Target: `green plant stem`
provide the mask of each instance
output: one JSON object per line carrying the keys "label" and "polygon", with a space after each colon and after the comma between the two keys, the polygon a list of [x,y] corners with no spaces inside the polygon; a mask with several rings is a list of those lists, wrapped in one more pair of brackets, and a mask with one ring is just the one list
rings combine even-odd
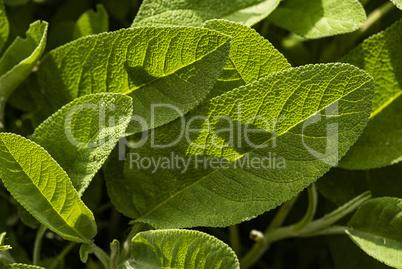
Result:
{"label": "green plant stem", "polygon": [[39,265],[40,261],[40,257],[41,247],[43,239],[43,237],[45,233],[47,228],[43,225],[41,225],[38,230],[37,233],[34,245],[33,256],[33,264],[35,265]]}
{"label": "green plant stem", "polygon": [[317,195],[317,191],[314,182],[308,189],[308,207],[306,212],[303,218],[296,224],[295,223],[295,228],[296,230],[300,230],[313,220],[316,211],[318,199]]}
{"label": "green plant stem", "polygon": [[241,259],[240,263],[242,269],[248,268],[257,262],[270,246],[273,242],[292,237],[308,237],[322,235],[337,234],[344,233],[347,228],[339,226],[329,226],[355,210],[364,202],[371,198],[370,192],[365,192],[328,214],[317,220],[310,222],[301,229],[296,231],[297,224],[279,228],[265,232],[263,238],[255,243],[251,250]]}
{"label": "green plant stem", "polygon": [[120,261],[123,261],[130,257],[131,251],[131,242],[135,235],[140,232],[145,225],[146,224],[140,223],[136,223],[134,224],[133,224],[132,228],[128,236],[124,242],[122,251]]}
{"label": "green plant stem", "polygon": [[238,257],[241,253],[241,244],[239,228],[237,225],[232,225],[228,227],[229,233],[229,239],[230,245],[232,249]]}
{"label": "green plant stem", "polygon": [[73,242],[70,242],[54,259],[52,263],[48,268],[49,269],[56,269],[59,264],[58,265],[59,261],[60,261],[65,258],[66,255],[75,247],[77,243]]}
{"label": "green plant stem", "polygon": [[270,232],[270,231],[278,228],[282,226],[283,222],[284,222],[290,211],[293,207],[296,201],[298,200],[299,196],[298,194],[297,196],[293,197],[293,198],[282,205],[273,219],[265,232],[266,233]]}
{"label": "green plant stem", "polygon": [[388,1],[370,13],[364,25],[357,31],[357,35],[360,36],[367,32],[379,19],[383,17],[396,7],[395,6],[391,1]]}
{"label": "green plant stem", "polygon": [[110,258],[108,254],[102,249],[98,247],[95,243],[91,243],[90,245],[94,253],[94,254],[101,262],[106,269],[110,269]]}

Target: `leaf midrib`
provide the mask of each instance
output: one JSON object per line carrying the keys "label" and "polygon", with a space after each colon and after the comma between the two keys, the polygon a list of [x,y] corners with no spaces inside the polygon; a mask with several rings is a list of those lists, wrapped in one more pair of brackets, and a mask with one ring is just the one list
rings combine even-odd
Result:
{"label": "leaf midrib", "polygon": [[[80,239],[85,242],[90,243],[90,241],[67,222],[58,211],[54,208],[52,204],[42,192],[38,187],[27,174],[26,172],[11,152],[10,149],[4,141],[2,137],[0,137],[1,140],[3,144],[7,149],[10,156],[11,156],[21,169],[26,177],[29,179],[32,184],[42,196],[44,199],[63,221],[66,225],[80,236],[79,240]],[[68,175],[66,173],[56,162],[56,165],[61,169],[62,173],[65,173],[65,176],[69,179]],[[65,237],[69,238],[73,237],[72,236],[68,234],[62,233]],[[51,225],[47,222],[46,222],[49,228],[51,227],[55,227]],[[32,213],[29,211],[32,211],[27,209],[29,208],[25,208],[33,215],[36,215],[36,213]],[[35,144],[40,148],[44,150],[41,146],[34,143]],[[60,233],[62,232],[58,230],[60,229],[54,228],[57,229]]]}
{"label": "leaf midrib", "polygon": [[[232,161],[230,162],[226,165],[221,167],[202,177],[189,185],[185,187],[181,190],[175,193],[160,203],[150,210],[145,214],[139,217],[139,219],[143,218],[148,215],[155,211],[160,207],[167,203],[183,192],[189,189],[198,184],[203,180],[213,174],[226,168],[222,168],[230,165],[236,161],[242,158],[247,154],[251,153],[267,143],[273,139],[273,138],[270,138],[260,145],[249,152],[240,155]],[[363,83],[358,87],[340,98],[335,100],[326,106],[315,112],[306,118],[289,127],[288,129],[279,135],[274,138],[277,138],[278,138],[285,134],[286,134],[292,129],[303,122],[304,122],[311,117],[314,116],[315,113],[323,111],[326,108],[336,102],[342,99],[350,94],[355,92],[355,91],[360,89],[373,80],[371,78],[370,80]]]}

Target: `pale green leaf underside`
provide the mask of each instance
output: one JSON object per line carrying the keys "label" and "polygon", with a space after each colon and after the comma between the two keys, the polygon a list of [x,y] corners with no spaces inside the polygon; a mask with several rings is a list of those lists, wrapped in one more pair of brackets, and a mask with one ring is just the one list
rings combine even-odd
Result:
{"label": "pale green leaf underside", "polygon": [[206,22],[203,27],[221,32],[232,37],[229,59],[225,65],[222,72],[210,93],[207,97],[213,97],[257,80],[269,74],[284,70],[291,67],[284,56],[273,47],[271,43],[260,35],[252,28],[236,23],[223,20],[212,20]]}
{"label": "pale green leaf underside", "polygon": [[402,10],[402,0],[392,0],[392,1],[398,8]]}
{"label": "pale green leaf underside", "polygon": [[401,232],[402,222],[402,200],[397,198],[385,197],[370,200],[361,206],[350,221],[348,225],[351,228],[348,232],[349,237],[363,250],[369,255],[391,267],[398,268],[402,268],[402,236]]}
{"label": "pale green leaf underside", "polygon": [[132,26],[165,26],[169,25],[192,26],[202,26],[205,21],[213,19],[224,19],[237,22],[249,26],[253,25],[265,18],[278,6],[280,0],[205,0],[201,1],[195,0],[171,0],[167,1],[161,0],[144,0],[134,20]]}
{"label": "pale green leaf underside", "polygon": [[0,266],[0,269],[45,269],[45,268],[37,266],[24,264],[16,263],[12,264],[10,264],[2,266]]}
{"label": "pale green leaf underside", "polygon": [[0,54],[8,38],[10,29],[9,28],[9,23],[6,15],[5,8],[3,1],[4,0],[0,0]]}
{"label": "pale green leaf underside", "polygon": [[139,233],[133,238],[131,247],[132,253],[130,262],[131,268],[140,269],[171,269],[175,268],[198,269],[239,269],[239,263],[235,254],[226,244],[216,238],[202,232],[186,230],[160,230],[158,231],[150,231]]}
{"label": "pale green leaf underside", "polygon": [[96,11],[92,10],[92,9],[85,12],[80,16],[75,25],[73,33],[73,38],[76,39],[90,35],[98,34],[103,32],[107,32],[109,29],[109,25],[108,16],[107,12],[102,4],[98,4],[96,7]]}
{"label": "pale green leaf underside", "polygon": [[37,128],[32,136],[32,140],[42,146],[57,162],[67,173],[79,195],[81,195],[89,184],[95,174],[101,167],[120,138],[124,136],[127,127],[132,115],[132,98],[123,94],[113,93],[101,93],[81,97],[76,99],[70,103],[63,107],[50,117]]}
{"label": "pale green leaf underside", "polygon": [[5,186],[14,198],[45,226],[68,240],[79,242],[89,242],[97,233],[95,221],[92,213],[84,204],[80,199],[70,180],[67,175],[52,157],[42,148],[33,142],[14,134],[6,133],[0,133],[0,172],[1,178]]}
{"label": "pale green leaf underside", "polygon": [[324,0],[320,1],[314,0],[286,0],[269,16],[269,20],[275,24],[305,38],[314,39],[352,32],[360,28],[364,23],[366,19],[365,11],[361,4],[356,0]]}
{"label": "pale green leaf underside", "polygon": [[[368,74],[352,66],[343,64],[330,64],[326,65],[311,65],[290,69],[264,77],[256,82],[234,90],[213,99],[185,117],[186,122],[197,116],[188,129],[199,129],[169,148],[157,148],[151,145],[149,140],[145,145],[130,152],[125,163],[124,178],[115,178],[115,182],[122,181],[131,194],[131,205],[116,205],[120,211],[133,218],[150,224],[159,228],[175,228],[201,226],[226,226],[252,218],[283,203],[298,193],[321,176],[344,155],[349,148],[357,139],[366,124],[371,108],[371,98],[373,90],[373,79]],[[184,128],[179,119],[172,123],[154,130],[155,145],[172,143]],[[153,165],[146,167],[137,162],[149,158],[163,162],[176,156],[190,162],[186,170],[176,166],[165,167]],[[248,129],[260,129],[259,133],[244,135],[246,123]],[[264,161],[264,165],[257,167],[251,163],[254,159]],[[204,160],[203,158],[215,158],[214,164]],[[231,141],[228,127],[233,134]],[[217,167],[216,160],[223,163]]]}
{"label": "pale green leaf underside", "polygon": [[375,91],[370,119],[362,135],[357,142],[340,162],[340,167],[351,169],[368,169],[377,168],[397,163],[402,160],[402,63],[402,52],[400,49],[402,46],[402,19],[384,31],[367,39],[361,44],[346,55],[341,61],[355,65],[363,69],[373,76],[375,80]]}
{"label": "pale green leaf underside", "polygon": [[[177,118],[181,115],[170,107],[158,107],[155,111],[155,120],[151,127],[151,104],[167,104],[175,107],[186,113],[200,103],[209,92],[226,62],[230,46],[230,37],[211,30],[188,27],[175,27],[159,28],[145,27],[121,30],[80,39],[52,51],[44,58],[40,66],[38,74],[39,82],[44,93],[50,101],[47,114],[51,114],[63,105],[80,96],[102,92],[115,92],[127,94],[133,98],[133,113],[144,120],[148,126],[142,126],[137,122],[130,123],[128,133],[136,133],[152,127],[157,127]],[[42,110],[48,109],[43,106]]]}
{"label": "pale green leaf underside", "polygon": [[46,43],[48,23],[37,21],[32,23],[26,33],[26,38],[24,39],[17,37],[11,45],[7,49],[0,59],[0,95],[7,98],[22,81],[26,79],[41,56],[45,48]]}

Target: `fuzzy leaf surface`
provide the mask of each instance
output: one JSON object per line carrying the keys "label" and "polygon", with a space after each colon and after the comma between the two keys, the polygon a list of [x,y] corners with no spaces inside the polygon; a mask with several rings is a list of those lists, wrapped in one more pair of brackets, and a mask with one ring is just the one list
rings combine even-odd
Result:
{"label": "fuzzy leaf surface", "polygon": [[363,204],[354,215],[348,225],[351,229],[348,232],[349,237],[363,250],[369,255],[391,267],[398,268],[402,268],[402,236],[401,232],[402,222],[402,199],[387,197],[383,197],[370,200]]}
{"label": "fuzzy leaf surface", "polygon": [[7,18],[4,4],[3,0],[0,0],[0,42],[0,52],[1,52],[8,38],[10,29],[9,28],[9,23]]}
{"label": "fuzzy leaf surface", "polygon": [[270,21],[279,26],[296,34],[309,39],[315,39],[352,32],[360,28],[366,20],[365,10],[358,0],[353,0],[305,0],[301,1],[297,0],[287,0],[282,3],[278,7],[269,17]]}
{"label": "fuzzy leaf surface", "polygon": [[199,269],[203,268],[208,269],[239,269],[239,262],[233,250],[227,245],[214,237],[204,233],[196,231],[184,230],[162,230],[158,231],[149,231],[140,233],[135,236],[132,241],[132,253],[130,263],[131,268],[140,269],[152,268],[169,269],[178,268],[195,269]]}
{"label": "fuzzy leaf surface", "polygon": [[134,20],[132,26],[164,26],[168,25],[191,26],[196,26],[201,27],[205,21],[213,19],[224,19],[237,22],[249,26],[253,25],[265,18],[278,6],[280,0],[222,0],[218,1],[212,0],[205,0],[201,1],[195,0],[171,0],[167,1],[161,0],[144,0]]}
{"label": "fuzzy leaf surface", "polygon": [[360,45],[354,49],[341,60],[350,63],[363,69],[373,76],[375,80],[375,93],[373,97],[373,101],[372,110],[369,122],[362,135],[357,142],[340,162],[340,167],[350,169],[369,169],[382,167],[397,163],[402,160],[402,55],[402,51],[398,48],[402,47],[402,20],[399,20],[386,30],[367,39]]}
{"label": "fuzzy leaf surface", "polygon": [[[109,92],[123,93],[133,97],[133,114],[141,118],[145,123],[134,121],[129,127],[128,133],[134,133],[160,126],[181,116],[179,112],[171,107],[176,108],[184,114],[195,107],[206,97],[220,73],[228,57],[230,45],[230,37],[207,29],[187,27],[173,27],[161,28],[145,27],[127,29],[91,36],[77,40],[54,50],[45,56],[38,71],[39,83],[46,98],[51,101],[48,106],[41,107],[48,116],[65,104],[78,97],[94,93]],[[152,113],[152,104],[166,104],[155,109],[155,113]]]}
{"label": "fuzzy leaf surface", "polygon": [[269,74],[281,71],[291,67],[284,56],[280,52],[275,49],[271,43],[260,35],[253,29],[239,23],[231,22],[224,20],[212,20],[206,22],[203,27],[221,32],[232,37],[229,59],[225,65],[222,72],[208,97],[214,97],[221,94],[239,87],[257,80]]}
{"label": "fuzzy leaf surface", "polygon": [[176,228],[200,226],[226,226],[250,219],[287,201],[329,170],[357,139],[366,124],[371,108],[371,98],[373,91],[373,79],[365,72],[347,64],[329,64],[325,65],[309,65],[276,73],[212,99],[185,117],[155,130],[142,147],[131,150],[126,159],[123,179],[130,190],[132,200],[135,206],[126,211],[118,207],[126,215],[159,228]]}
{"label": "fuzzy leaf surface", "polygon": [[5,186],[12,196],[46,227],[62,236],[65,239],[77,242],[89,242],[96,235],[97,231],[96,224],[92,213],[81,200],[67,175],[52,157],[41,147],[35,143],[15,134],[7,133],[0,133],[0,176]]}
{"label": "fuzzy leaf surface", "polygon": [[123,137],[132,115],[132,98],[123,94],[113,93],[100,93],[84,96],[76,99],[63,107],[45,121],[37,128],[32,136],[32,140],[42,146],[58,163],[67,173],[80,196],[88,186],[95,174],[101,167],[121,137]]}
{"label": "fuzzy leaf surface", "polygon": [[37,21],[32,23],[26,33],[26,38],[24,39],[17,37],[11,45],[7,49],[0,59],[0,95],[7,99],[14,90],[22,81],[26,79],[41,56],[45,48],[46,44],[48,24],[44,22]]}

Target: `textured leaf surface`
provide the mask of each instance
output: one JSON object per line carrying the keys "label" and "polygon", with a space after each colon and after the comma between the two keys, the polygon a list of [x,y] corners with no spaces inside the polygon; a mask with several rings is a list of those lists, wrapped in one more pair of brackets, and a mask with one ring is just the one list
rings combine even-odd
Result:
{"label": "textured leaf surface", "polygon": [[97,34],[109,31],[109,26],[108,15],[105,9],[101,3],[96,6],[96,11],[92,10],[92,9],[87,11],[80,16],[76,23],[73,34],[73,38],[76,39],[90,35]]}
{"label": "textured leaf surface", "polygon": [[205,0],[201,1],[195,0],[171,0],[167,1],[161,0],[144,0],[133,22],[132,26],[164,26],[168,25],[201,26],[205,21],[213,19],[224,19],[241,23],[246,25],[251,26],[268,16],[279,4],[280,0],[222,0],[218,1],[212,0]]}
{"label": "textured leaf surface", "polygon": [[3,1],[4,0],[0,0],[0,52],[1,52],[6,42],[9,35],[9,30],[10,32],[8,20],[6,15],[5,8]]}
{"label": "textured leaf surface", "polygon": [[[370,101],[373,90],[372,76],[352,66],[340,64],[312,65],[290,69],[262,78],[256,82],[234,90],[213,99],[185,117],[186,126],[179,120],[155,130],[154,140],[150,139],[141,147],[130,151],[125,163],[124,179],[130,190],[135,207],[122,213],[159,228],[205,226],[226,226],[252,218],[285,202],[324,174],[342,156],[357,139],[366,123],[371,108]],[[179,139],[182,131],[192,129]],[[258,130],[250,134],[249,129]]]}
{"label": "textured leaf surface", "polygon": [[123,94],[111,93],[101,93],[81,97],[76,99],[63,107],[44,122],[37,128],[32,136],[32,140],[42,146],[57,162],[67,173],[79,195],[81,195],[87,187],[95,174],[101,167],[120,138],[124,136],[127,127],[132,115],[132,98]]}
{"label": "textured leaf surface", "polygon": [[398,8],[402,10],[402,0],[392,0],[392,1]]}
{"label": "textured leaf surface", "polygon": [[7,264],[9,265],[0,266],[0,269],[45,269],[45,268],[37,266],[30,265],[17,263],[13,263],[15,264]]}
{"label": "textured leaf surface", "polygon": [[271,43],[260,35],[252,28],[236,23],[223,20],[212,20],[206,22],[203,27],[221,32],[232,37],[229,59],[217,81],[210,93],[208,97],[214,97],[223,93],[254,81],[269,74],[290,68],[290,65],[282,54],[273,47]]}
{"label": "textured leaf surface", "polygon": [[369,255],[391,267],[398,268],[402,268],[402,236],[401,232],[402,222],[402,200],[397,198],[384,197],[370,200],[361,206],[355,214],[348,225],[351,228],[348,233],[349,237],[363,250]]}
{"label": "textured leaf surface", "polygon": [[17,37],[13,43],[8,48],[0,59],[0,95],[7,99],[12,92],[23,80],[27,78],[33,68],[41,56],[45,48],[47,35],[48,24],[45,22],[36,21],[30,25],[29,29],[26,33],[26,38],[24,39]]}
{"label": "textured leaf surface", "polygon": [[135,236],[132,241],[132,254],[130,264],[133,268],[139,269],[148,268],[160,268],[166,269],[173,268],[200,269],[215,269],[219,268],[224,269],[239,269],[239,263],[235,254],[228,246],[216,238],[201,232],[186,230],[161,230],[159,231],[149,231],[140,233]]}
{"label": "textured leaf surface", "polygon": [[0,133],[0,172],[1,178],[5,186],[12,196],[46,227],[57,233],[66,239],[78,242],[89,242],[96,234],[96,224],[92,213],[84,204],[80,199],[71,182],[67,175],[57,163],[45,150],[33,142],[14,134],[6,133]]}
{"label": "textured leaf surface", "polygon": [[366,169],[382,167],[396,163],[402,160],[402,63],[402,52],[399,47],[402,47],[402,19],[384,31],[369,38],[343,58],[342,61],[350,63],[359,67],[365,70],[373,76],[375,80],[375,93],[373,97],[373,101],[372,110],[369,122],[362,135],[357,142],[340,162],[340,167],[351,169]]}
{"label": "textured leaf surface", "polygon": [[[133,113],[143,119],[151,129],[151,104],[168,104],[177,108],[186,113],[200,103],[206,96],[212,87],[223,67],[229,53],[230,37],[207,29],[185,27],[163,28],[145,28],[127,29],[80,39],[50,52],[43,60],[39,69],[39,82],[46,96],[50,101],[49,106],[51,110],[49,115],[65,104],[80,96],[102,92],[115,92],[127,94],[133,98]],[[155,111],[156,116],[152,127],[157,127],[175,119],[181,115],[170,107],[158,107]],[[128,132],[139,132],[147,128],[134,121]]]}
{"label": "textured leaf surface", "polygon": [[366,15],[363,6],[356,0],[324,0],[320,1],[314,0],[286,0],[269,16],[269,20],[277,25],[303,37],[311,39],[321,38],[341,34],[352,32],[360,28],[364,23],[366,19]]}

